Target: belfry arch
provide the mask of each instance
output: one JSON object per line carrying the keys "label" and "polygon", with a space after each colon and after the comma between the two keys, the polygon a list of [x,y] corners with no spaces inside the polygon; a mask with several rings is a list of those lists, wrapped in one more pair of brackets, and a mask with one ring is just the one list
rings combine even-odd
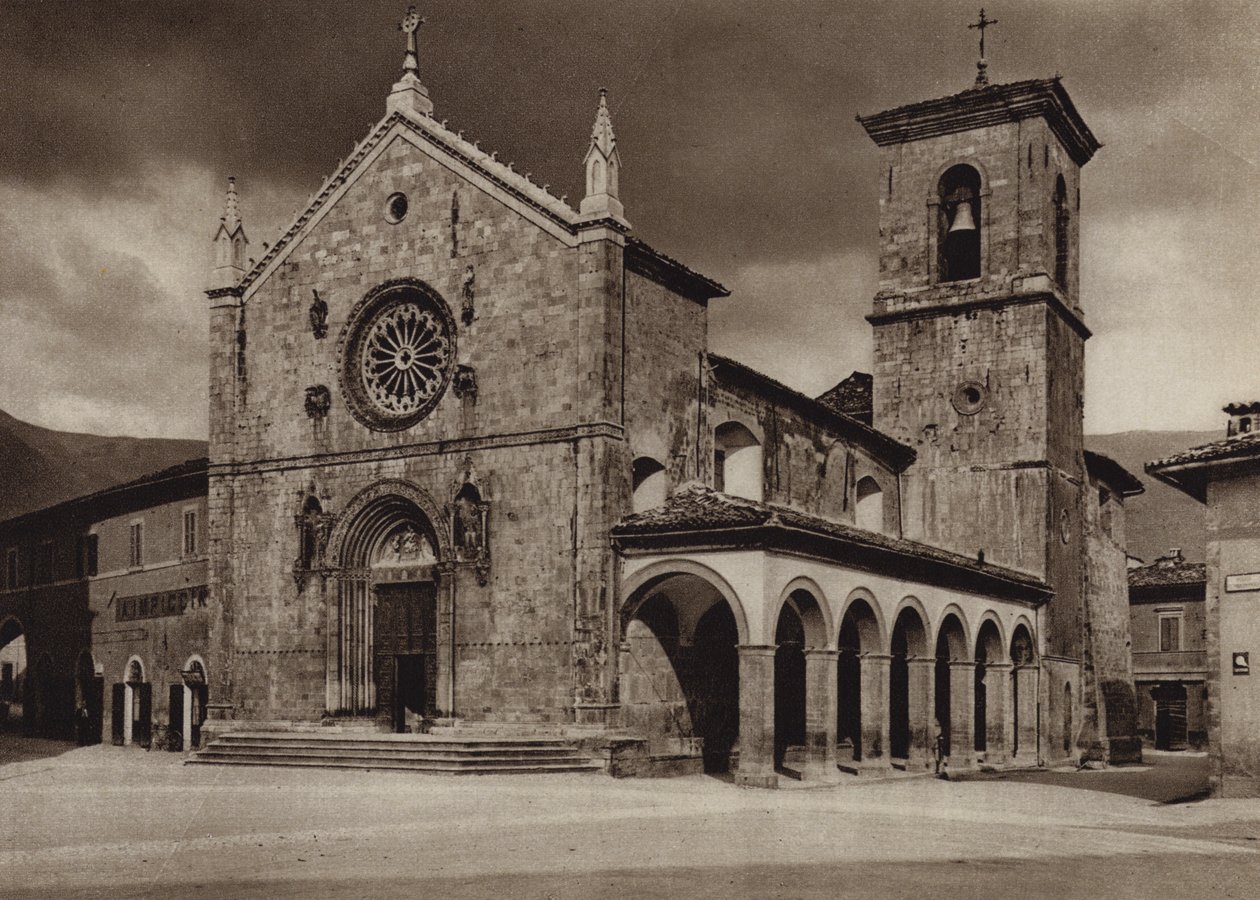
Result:
{"label": "belfry arch", "polygon": [[327,708],[335,714],[373,716],[389,720],[395,730],[408,730],[420,717],[436,715],[439,679],[437,621],[438,572],[442,561],[450,559],[449,534],[437,524],[444,521],[428,494],[403,480],[378,483],[357,495],[330,534],[329,547],[336,554],[335,589],[328,602]]}

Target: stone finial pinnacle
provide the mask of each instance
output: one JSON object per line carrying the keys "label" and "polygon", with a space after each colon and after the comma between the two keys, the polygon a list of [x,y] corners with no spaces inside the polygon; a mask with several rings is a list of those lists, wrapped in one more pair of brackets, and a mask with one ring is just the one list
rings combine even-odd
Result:
{"label": "stone finial pinnacle", "polygon": [[618,198],[619,188],[619,172],[621,164],[610,112],[607,102],[607,90],[602,87],[599,91],[599,101],[589,147],[585,158],[586,178],[586,194],[580,205],[580,212],[589,219],[608,218],[623,220],[623,206]]}
{"label": "stone finial pinnacle", "polygon": [[239,207],[239,199],[236,188],[236,182],[234,177],[229,177],[225,201],[224,213],[222,219],[229,233],[234,232],[241,223]]}

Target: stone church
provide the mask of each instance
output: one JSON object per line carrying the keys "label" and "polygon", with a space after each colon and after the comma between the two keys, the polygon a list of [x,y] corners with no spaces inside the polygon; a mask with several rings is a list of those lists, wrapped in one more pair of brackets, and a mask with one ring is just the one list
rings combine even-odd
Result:
{"label": "stone church", "polygon": [[879,150],[880,285],[870,309],[875,370],[853,374],[816,399],[707,349],[707,308],[729,294],[723,286],[637,239],[619,197],[621,159],[607,96],[601,90],[585,163],[585,195],[576,208],[437,119],[415,59],[415,18],[408,17],[406,63],[379,121],[262,258],[252,262],[234,183],[216,237],[210,305],[209,587],[215,612],[204,662],[219,730],[251,724],[298,728],[330,722],[411,732],[558,734],[599,753],[613,772],[731,771],[741,784],[773,786],[782,775],[827,781],[842,771],[930,768],[937,753],[952,767],[1131,759],[1137,752],[1129,655],[1123,503],[1142,486],[1116,463],[1082,449],[1084,343],[1090,335],[1078,290],[1080,169],[1100,147],[1058,78],[989,85],[983,75],[966,91],[859,118]]}

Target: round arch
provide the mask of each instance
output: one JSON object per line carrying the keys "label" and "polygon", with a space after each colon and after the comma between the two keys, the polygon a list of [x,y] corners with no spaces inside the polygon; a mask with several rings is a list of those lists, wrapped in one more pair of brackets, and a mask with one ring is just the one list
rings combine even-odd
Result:
{"label": "round arch", "polygon": [[[122,678],[122,683],[143,683],[145,680],[145,666],[140,656],[136,655],[132,655],[127,661],[123,669]],[[138,672],[139,676],[138,680],[132,678],[133,672]],[[133,664],[136,668],[133,671]]]}
{"label": "round arch", "polygon": [[927,195],[928,205],[939,202],[938,186],[947,172],[959,166],[966,166],[973,169],[978,173],[980,180],[980,194],[981,198],[989,196],[991,182],[989,172],[981,160],[972,156],[957,156],[944,161],[936,170],[931,180]]}
{"label": "round arch", "polygon": [[[974,657],[972,651],[974,646],[972,632],[965,614],[957,604],[950,603],[942,611],[934,632],[933,648],[938,646],[942,638],[948,642],[951,659],[957,661],[972,661]],[[957,622],[958,629],[947,631],[951,617]]]}
{"label": "round arch", "polygon": [[931,621],[922,602],[912,595],[908,595],[900,601],[891,619],[892,625],[888,631],[890,644],[887,652],[892,652],[891,644],[893,633],[897,631],[898,626],[904,613],[908,611],[912,612],[917,619],[921,632],[921,640],[922,646],[906,648],[912,655],[921,656],[928,656],[935,646],[929,644],[929,637],[931,633]]}
{"label": "round arch", "polygon": [[[846,620],[851,612],[868,611],[871,615],[859,621],[859,631],[863,645],[870,641],[871,649],[883,653],[889,640],[888,631],[880,605],[872,592],[865,588],[860,587],[852,590],[843,602],[837,622],[837,641],[839,630],[844,628]],[[867,630],[869,626],[873,626],[873,630]]]}
{"label": "round arch", "polygon": [[9,614],[0,621],[0,648],[16,638],[27,634],[27,630],[21,619],[15,614]]}
{"label": "round arch", "polygon": [[182,667],[181,671],[186,672],[193,671],[193,665],[198,664],[203,675],[208,675],[208,670],[202,656],[195,653],[189,656]]}
{"label": "round arch", "polygon": [[[1008,643],[1006,645],[1011,662],[1017,665],[1033,663],[1038,657],[1035,633],[1027,618],[1021,615],[1017,618]],[[1026,641],[1028,652],[1027,658],[1021,659],[1022,653],[1018,652],[1017,647],[1021,640]]]}
{"label": "round arch", "polygon": [[[331,530],[327,546],[334,553],[337,565],[344,566],[357,549],[376,535],[374,527],[386,520],[394,521],[389,514],[399,509],[399,501],[413,505],[428,521],[439,560],[451,559],[452,555],[448,530],[440,526],[444,519],[442,508],[425,490],[410,482],[400,479],[389,479],[376,482],[356,494],[346,506]],[[373,517],[376,521],[361,521],[366,515]]]}
{"label": "round arch", "polygon": [[[991,624],[997,635],[996,646],[1004,652],[1008,646],[1005,630],[999,617],[993,610],[987,608],[981,616],[977,624],[974,650],[978,650],[980,643],[983,639],[986,624]],[[988,662],[1000,661],[998,657],[990,656]],[[973,658],[979,659],[978,653],[973,651]]]}
{"label": "round arch", "polygon": [[706,565],[685,559],[667,559],[649,565],[625,578],[622,583],[621,619],[623,624],[631,619],[637,609],[651,594],[650,588],[666,578],[676,575],[692,575],[709,583],[727,603],[735,619],[740,643],[747,644],[750,640],[747,616],[736,592],[722,576]]}
{"label": "round arch", "polygon": [[[788,583],[783,589],[771,614],[770,623],[777,622],[780,612],[785,605],[791,605],[805,627],[805,634],[808,646],[819,649],[834,648],[833,638],[836,628],[831,617],[830,603],[822,589],[814,580],[804,576],[798,576]],[[804,602],[796,597],[800,594],[808,595],[812,602]]]}

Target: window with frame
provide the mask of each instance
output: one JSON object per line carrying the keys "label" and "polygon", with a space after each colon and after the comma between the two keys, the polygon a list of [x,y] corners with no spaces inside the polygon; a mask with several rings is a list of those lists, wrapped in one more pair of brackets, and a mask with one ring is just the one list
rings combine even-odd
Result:
{"label": "window with frame", "polygon": [[44,541],[38,546],[35,558],[35,564],[34,581],[38,584],[47,584],[53,580],[54,571],[54,546],[52,541]]}
{"label": "window with frame", "polygon": [[1181,639],[1182,617],[1179,612],[1159,615],[1159,648],[1161,652],[1173,652],[1181,650]]}
{"label": "window with frame", "polygon": [[143,566],[143,552],[144,546],[143,522],[132,522],[129,529],[129,567],[136,568]]}
{"label": "window with frame", "polygon": [[183,514],[183,534],[182,555],[186,557],[194,556],[197,551],[197,510],[185,510]]}

